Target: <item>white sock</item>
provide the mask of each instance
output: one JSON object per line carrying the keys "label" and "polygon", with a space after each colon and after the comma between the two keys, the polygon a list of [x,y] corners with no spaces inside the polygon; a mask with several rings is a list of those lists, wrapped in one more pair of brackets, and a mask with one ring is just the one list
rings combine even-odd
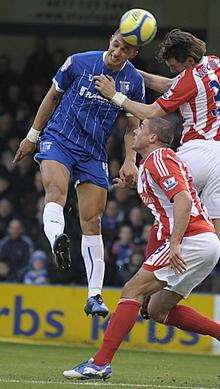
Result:
{"label": "white sock", "polygon": [[105,269],[104,254],[104,248],[103,244],[102,235],[92,235],[90,236],[86,235],[82,235],[81,247],[82,255],[83,256],[86,269],[87,278],[88,282],[88,297],[94,296],[98,294],[101,294],[103,283]]}
{"label": "white sock", "polygon": [[53,246],[56,236],[57,236],[63,233],[65,224],[63,212],[63,207],[57,203],[53,202],[50,202],[45,205],[43,215],[44,230],[47,237],[51,245],[52,250],[53,252]]}

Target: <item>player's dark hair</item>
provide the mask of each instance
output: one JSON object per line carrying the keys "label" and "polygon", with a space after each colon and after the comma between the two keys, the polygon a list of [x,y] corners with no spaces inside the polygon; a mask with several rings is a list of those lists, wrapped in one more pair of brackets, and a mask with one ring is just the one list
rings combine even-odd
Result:
{"label": "player's dark hair", "polygon": [[174,128],[171,122],[165,119],[161,118],[157,117],[159,118],[153,118],[149,119],[149,123],[151,132],[157,135],[159,141],[167,146],[170,146],[174,138]]}
{"label": "player's dark hair", "polygon": [[188,32],[183,31],[179,29],[174,29],[167,33],[162,43],[159,46],[157,53],[157,59],[161,62],[168,60],[172,58],[176,59],[179,62],[184,63],[188,57],[192,57],[196,63],[199,63],[201,59],[206,53],[206,43],[200,39]]}

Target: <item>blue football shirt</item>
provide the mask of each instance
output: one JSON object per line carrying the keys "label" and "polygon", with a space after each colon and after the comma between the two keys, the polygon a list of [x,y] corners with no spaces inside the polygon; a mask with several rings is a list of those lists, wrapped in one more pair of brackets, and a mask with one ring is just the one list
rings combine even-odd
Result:
{"label": "blue football shirt", "polygon": [[140,102],[144,102],[145,95],[143,78],[128,60],[119,71],[112,71],[105,65],[104,60],[105,51],[95,51],[75,54],[69,57],[63,65],[57,72],[53,80],[56,90],[64,93],[62,98],[58,106],[46,126],[46,131],[52,132],[54,137],[59,141],[65,139],[65,147],[76,145],[98,160],[103,161],[107,161],[107,150],[106,152],[107,141],[114,127],[115,122],[121,109],[103,97],[95,88],[94,75],[98,75],[103,74],[112,76],[116,83],[116,90],[124,93],[131,99]]}

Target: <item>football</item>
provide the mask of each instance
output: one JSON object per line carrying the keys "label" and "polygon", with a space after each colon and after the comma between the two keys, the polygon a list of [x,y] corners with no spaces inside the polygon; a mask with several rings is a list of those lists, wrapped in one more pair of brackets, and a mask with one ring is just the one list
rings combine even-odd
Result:
{"label": "football", "polygon": [[124,14],[121,18],[120,23],[120,32],[124,39],[127,43],[133,46],[140,46],[144,45],[148,43],[155,37],[157,30],[157,23],[155,17],[149,12],[145,10],[141,9],[131,9]]}

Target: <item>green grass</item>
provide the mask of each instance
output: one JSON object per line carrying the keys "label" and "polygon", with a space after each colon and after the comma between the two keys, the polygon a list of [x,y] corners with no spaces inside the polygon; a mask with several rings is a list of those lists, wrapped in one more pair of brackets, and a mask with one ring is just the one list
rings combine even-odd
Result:
{"label": "green grass", "polygon": [[0,343],[0,388],[5,389],[11,389],[16,388],[20,389],[33,388],[49,388],[53,389],[64,388],[68,388],[72,385],[73,388],[85,388],[90,389],[99,388],[114,388],[118,389],[123,388],[160,388],[167,389],[171,387],[176,388],[220,388],[220,380],[218,376],[220,373],[220,357],[215,356],[191,355],[130,350],[118,352],[113,364],[113,374],[112,378],[104,383],[99,381],[98,384],[82,381],[65,381],[62,376],[62,371],[92,356],[95,350],[90,347],[74,347],[35,345],[4,343]]}

